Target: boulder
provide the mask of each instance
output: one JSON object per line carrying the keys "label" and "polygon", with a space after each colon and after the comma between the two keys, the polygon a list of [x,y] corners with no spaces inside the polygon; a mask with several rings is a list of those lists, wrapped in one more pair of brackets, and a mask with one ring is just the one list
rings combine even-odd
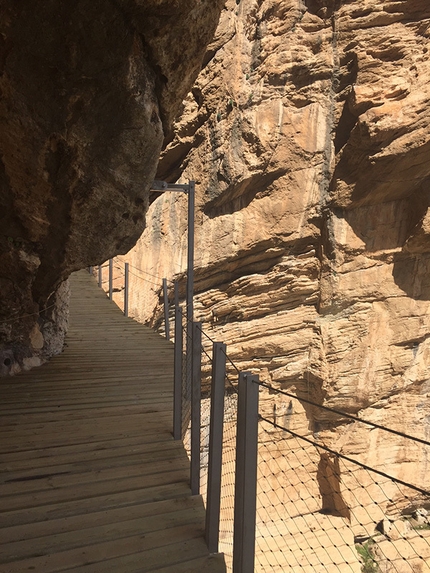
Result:
{"label": "boulder", "polygon": [[167,0],[120,0],[116,2],[81,0],[60,3],[48,0],[36,8],[33,2],[6,0],[0,8],[0,353],[1,373],[13,373],[61,350],[67,319],[64,282],[71,272],[129,250],[144,230],[149,190],[154,177],[164,137],[170,132],[172,121],[200,69],[206,45],[212,39],[223,1],[195,0],[181,4]]}

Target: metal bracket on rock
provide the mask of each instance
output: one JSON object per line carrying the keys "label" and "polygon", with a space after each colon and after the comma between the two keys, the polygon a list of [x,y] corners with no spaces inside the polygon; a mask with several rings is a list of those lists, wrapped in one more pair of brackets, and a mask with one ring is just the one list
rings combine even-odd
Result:
{"label": "metal bracket on rock", "polygon": [[151,191],[163,192],[170,191],[179,192],[183,192],[188,193],[190,188],[190,184],[172,184],[165,181],[158,180],[154,180],[151,187]]}

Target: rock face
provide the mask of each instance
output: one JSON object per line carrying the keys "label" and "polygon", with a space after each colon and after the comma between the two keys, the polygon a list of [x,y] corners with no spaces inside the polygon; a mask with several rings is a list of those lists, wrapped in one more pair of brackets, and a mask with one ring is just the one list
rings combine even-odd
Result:
{"label": "rock face", "polygon": [[[380,3],[369,0],[243,0],[227,2],[215,39],[207,51],[206,64],[184,104],[175,135],[162,152],[158,177],[169,181],[194,179],[197,184],[196,288],[195,315],[211,338],[227,342],[229,354],[239,367],[259,373],[261,379],[305,398],[429,439],[430,350],[430,86],[430,6],[426,0],[404,0]],[[356,455],[374,468],[390,467],[394,475],[424,487],[428,454],[424,446],[401,446],[401,439],[348,421],[318,408],[301,409],[306,432],[346,455]],[[151,204],[147,228],[128,260],[154,277],[170,279],[184,271],[186,262],[186,221],[185,198],[167,194]],[[140,286],[146,307],[133,309],[143,320],[156,322],[160,316],[156,286]],[[262,400],[263,413],[272,416],[274,395]],[[277,412],[286,411],[290,400],[277,399]]]}
{"label": "rock face", "polygon": [[173,0],[119,0],[112,2],[81,0],[71,3],[45,2],[35,10],[34,3],[27,0],[18,3],[11,0],[1,3],[0,18],[0,365],[2,373],[13,372],[36,363],[61,348],[67,314],[61,285],[72,271],[102,261],[115,254],[128,251],[143,231],[149,189],[154,177],[162,142],[180,105],[200,69],[205,46],[212,39],[223,1],[193,0],[181,5]]}

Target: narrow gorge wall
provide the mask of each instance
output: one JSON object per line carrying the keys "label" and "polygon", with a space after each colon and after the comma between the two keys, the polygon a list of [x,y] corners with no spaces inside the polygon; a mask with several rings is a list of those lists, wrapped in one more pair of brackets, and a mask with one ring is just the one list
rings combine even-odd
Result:
{"label": "narrow gorge wall", "polygon": [[149,189],[153,181],[162,144],[181,103],[198,74],[206,46],[213,36],[223,4],[222,0],[191,0],[181,5],[174,0],[117,0],[113,1],[81,0],[60,3],[48,0],[35,8],[34,2],[5,0],[0,8],[0,375],[17,372],[35,365],[61,350],[67,323],[67,286],[63,283],[73,271],[105,260],[132,247],[144,229]]}
{"label": "narrow gorge wall", "polygon": [[[162,154],[157,177],[170,181],[194,179],[197,185],[196,278],[195,316],[214,339],[227,342],[229,353],[239,367],[259,373],[261,379],[315,401],[429,439],[430,281],[430,89],[429,85],[430,7],[425,0],[398,0],[381,3],[370,0],[229,0],[197,81],[185,101],[174,138],[169,141]],[[309,408],[301,417],[305,431],[347,454],[353,454],[376,468],[388,463],[397,476],[424,485],[428,466],[423,448],[404,448],[393,438],[388,449],[379,431],[362,429],[331,414]],[[128,260],[154,277],[179,277],[186,267],[186,198],[168,193],[151,203],[148,226]],[[152,277],[133,312],[149,323],[160,315]],[[273,396],[262,396],[265,413],[272,413]],[[277,403],[277,411],[288,408],[288,401]]]}

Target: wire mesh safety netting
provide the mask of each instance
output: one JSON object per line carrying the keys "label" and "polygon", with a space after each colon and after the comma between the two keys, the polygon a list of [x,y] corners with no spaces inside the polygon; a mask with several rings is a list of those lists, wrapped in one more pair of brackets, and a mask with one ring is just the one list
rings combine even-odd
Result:
{"label": "wire mesh safety netting", "polygon": [[[230,364],[225,373],[223,424],[222,464],[219,537],[219,552],[223,552],[228,572],[232,569],[234,519],[235,473],[236,453],[237,407],[238,400],[237,385],[237,376]],[[209,446],[211,404],[211,380],[213,360],[213,347],[214,341],[202,328],[202,397],[201,420],[201,490],[205,503],[206,497],[208,474]]]}
{"label": "wire mesh safety netting", "polygon": [[200,490],[206,503],[206,494],[208,478],[209,444],[211,407],[211,382],[210,378],[212,361],[212,347],[208,340],[205,336],[203,330],[201,330],[202,336],[201,354],[202,358],[201,402],[200,442]]}
{"label": "wire mesh safety netting", "polygon": [[191,386],[192,364],[192,355],[191,351],[192,345],[192,334],[191,325],[187,324],[185,312],[182,312],[182,331],[183,339],[182,346],[183,350],[182,367],[182,390],[181,394],[182,398],[181,417],[181,422],[183,442],[189,456],[190,454],[190,431],[191,409]]}
{"label": "wire mesh safety netting", "polygon": [[[128,296],[128,316],[140,322],[155,328],[166,337],[166,326],[164,318],[164,304],[162,300],[163,288],[163,278],[143,270],[133,264],[128,264],[128,287],[126,295],[125,260],[120,257],[115,257],[112,261],[112,299],[123,312],[125,308],[125,297]],[[109,294],[110,287],[109,270],[109,261],[98,267],[92,267],[92,272],[105,292]],[[172,298],[173,283],[167,280],[169,288],[170,298]],[[174,309],[173,304],[169,304],[170,320]]]}
{"label": "wire mesh safety netting", "polygon": [[349,423],[344,431],[328,432],[324,435],[309,431],[309,421],[299,400],[289,399],[282,404],[265,397],[260,412],[258,480],[256,534],[256,572],[283,571],[350,573],[416,573],[430,570],[430,496],[426,490],[426,476],[424,470],[419,476],[416,469],[423,466],[422,462],[430,453],[430,446],[397,436],[379,436],[379,444],[375,444],[374,429],[368,429],[360,422]]}
{"label": "wire mesh safety netting", "polygon": [[[124,268],[115,258],[112,261],[112,299],[122,311],[124,308],[124,290],[125,286],[124,273]],[[97,267],[93,267],[92,270],[93,274],[98,281],[102,289],[109,295],[110,285],[110,277],[109,262],[105,262],[104,264]]]}
{"label": "wire mesh safety netting", "polygon": [[224,400],[224,419],[223,442],[223,459],[221,485],[221,501],[220,524],[219,552],[224,552],[227,570],[231,570],[233,553],[234,513],[235,477],[236,449],[237,412],[238,396],[236,387],[232,384],[230,376],[227,373],[226,382],[226,388]]}

